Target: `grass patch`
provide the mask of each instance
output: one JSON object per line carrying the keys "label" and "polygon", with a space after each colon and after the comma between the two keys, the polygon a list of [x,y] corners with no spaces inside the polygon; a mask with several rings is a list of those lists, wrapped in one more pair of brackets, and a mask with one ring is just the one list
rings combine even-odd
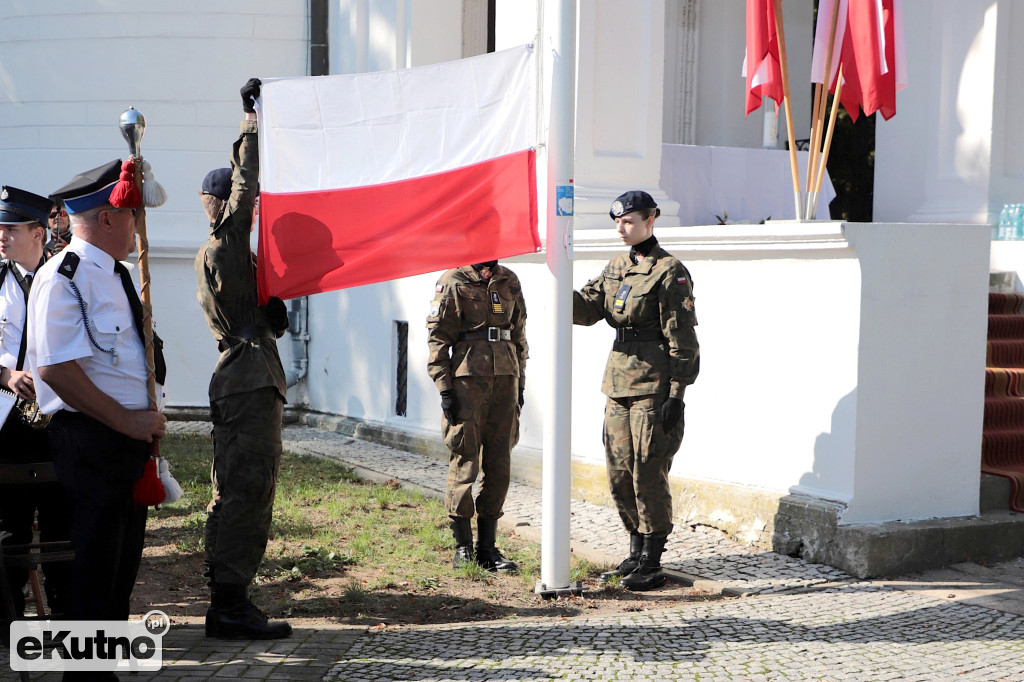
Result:
{"label": "grass patch", "polygon": [[[497,576],[474,565],[452,569],[454,542],[441,500],[401,488],[395,480],[382,485],[363,481],[337,462],[285,452],[280,469],[269,545],[257,578],[257,598],[277,604],[284,615],[338,614],[340,610],[355,618],[405,617],[412,620],[441,612],[467,618],[492,616],[494,607],[480,598],[493,596],[494,602],[508,604],[517,599],[536,601],[533,589],[540,572],[540,546],[500,532],[498,545],[507,556],[520,564],[519,576]],[[180,571],[202,571],[204,525],[210,493],[211,440],[206,436],[172,435],[161,440],[161,448],[185,494],[181,501],[152,512],[148,529],[149,543],[170,546]],[[573,581],[595,577],[600,569],[574,557],[570,568]]]}

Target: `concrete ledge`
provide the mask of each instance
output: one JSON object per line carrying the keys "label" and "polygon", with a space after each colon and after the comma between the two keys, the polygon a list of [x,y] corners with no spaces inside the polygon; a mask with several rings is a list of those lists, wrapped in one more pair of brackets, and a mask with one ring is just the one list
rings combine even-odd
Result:
{"label": "concrete ledge", "polygon": [[860,578],[890,577],[965,562],[991,563],[1024,555],[1024,516],[1007,511],[990,511],[977,516],[875,524],[838,525],[843,508],[842,504],[796,496],[788,496],[780,501],[779,515],[776,520],[773,549],[777,552],[836,567]]}

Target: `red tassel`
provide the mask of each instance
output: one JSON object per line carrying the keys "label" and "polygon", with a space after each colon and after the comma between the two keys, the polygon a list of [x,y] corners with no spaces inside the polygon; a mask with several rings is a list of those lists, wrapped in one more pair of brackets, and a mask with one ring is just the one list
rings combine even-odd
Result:
{"label": "red tassel", "polygon": [[158,505],[164,501],[166,494],[163,484],[159,478],[157,471],[157,463],[155,458],[151,457],[146,461],[143,475],[135,482],[133,490],[133,499],[137,506],[153,506]]}
{"label": "red tassel", "polygon": [[108,202],[116,208],[137,208],[141,206],[143,201],[141,191],[134,182],[135,168],[134,161],[130,158],[123,161],[119,179],[112,191]]}

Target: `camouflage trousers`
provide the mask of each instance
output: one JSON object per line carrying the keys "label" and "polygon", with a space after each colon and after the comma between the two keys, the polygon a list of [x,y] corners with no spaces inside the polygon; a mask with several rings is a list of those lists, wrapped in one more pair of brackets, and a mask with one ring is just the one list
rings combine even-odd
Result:
{"label": "camouflage trousers", "polygon": [[[450,452],[449,471],[445,501],[449,516],[455,518],[472,518],[475,514],[495,518],[501,517],[510,479],[510,457],[512,448],[518,443],[519,431],[518,376],[472,376],[454,378],[454,388],[459,407],[456,421],[452,423],[442,416],[442,430],[444,441]],[[473,485],[482,470],[478,495],[474,504]]]}
{"label": "camouflage trousers", "polygon": [[268,542],[276,484],[282,453],[281,430],[283,401],[275,387],[266,387],[254,391],[231,395],[211,402],[214,443],[214,456],[211,474],[213,491],[205,529],[206,561],[214,570],[215,580],[222,583],[249,584],[255,576]]}
{"label": "camouflage trousers", "polygon": [[681,444],[684,427],[682,419],[672,430],[665,432],[660,420],[660,409],[667,395],[648,395],[619,398],[608,398],[606,403],[603,432],[610,492],[627,531],[667,536],[672,530],[672,498],[668,476],[674,456]]}

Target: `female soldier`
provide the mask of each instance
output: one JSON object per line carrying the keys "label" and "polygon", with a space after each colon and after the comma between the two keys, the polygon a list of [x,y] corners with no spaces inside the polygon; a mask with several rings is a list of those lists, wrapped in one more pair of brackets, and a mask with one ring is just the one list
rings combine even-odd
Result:
{"label": "female soldier", "polygon": [[603,318],[617,332],[603,378],[602,391],[607,397],[603,433],[611,494],[630,537],[630,553],[616,569],[603,575],[604,580],[621,575],[622,585],[631,590],[649,590],[664,584],[665,578],[659,562],[672,526],[672,499],[667,475],[683,435],[684,388],[695,380],[699,369],[699,348],[694,329],[696,322],[690,272],[675,258],[661,248],[653,234],[654,223],[661,211],[648,193],[634,190],[624,193],[612,203],[610,213],[623,243],[631,248],[629,252],[611,260],[602,273],[573,295],[573,323],[590,326]]}

